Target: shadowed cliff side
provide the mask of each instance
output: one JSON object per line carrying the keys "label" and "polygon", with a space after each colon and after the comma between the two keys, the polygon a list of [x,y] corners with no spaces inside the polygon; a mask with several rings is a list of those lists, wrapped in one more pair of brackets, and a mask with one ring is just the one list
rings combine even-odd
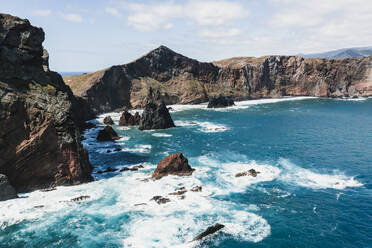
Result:
{"label": "shadowed cliff side", "polygon": [[145,103],[146,89],[150,87],[160,90],[163,101],[167,104],[193,104],[208,101],[209,97],[219,95],[231,96],[236,100],[290,96],[316,96],[320,97],[367,96],[372,96],[372,57],[336,60],[332,59],[307,59],[297,56],[269,56],[257,58],[245,57],[233,58],[211,63],[202,63],[178,54],[163,45],[138,59],[127,64],[88,74],[70,76],[65,78],[65,82],[72,87],[74,94],[86,100],[96,114],[113,110],[120,107],[144,107]]}
{"label": "shadowed cliff side", "polygon": [[65,85],[61,76],[57,73],[50,71],[48,65],[48,53],[43,49],[44,33],[42,29],[30,25],[29,21],[5,14],[0,14],[0,174],[5,174],[14,188],[18,191],[27,191],[59,185],[68,185],[91,181],[91,165],[89,161],[87,152],[80,143],[80,136],[78,125],[82,121],[77,112],[78,101],[74,97],[69,87]]}

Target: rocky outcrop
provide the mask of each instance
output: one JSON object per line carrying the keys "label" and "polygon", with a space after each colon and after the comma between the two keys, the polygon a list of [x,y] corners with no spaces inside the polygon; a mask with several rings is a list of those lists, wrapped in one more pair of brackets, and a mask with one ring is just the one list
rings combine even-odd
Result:
{"label": "rocky outcrop", "polygon": [[86,100],[95,113],[110,111],[122,106],[131,107],[142,107],[146,105],[145,97],[147,88],[152,87],[159,90],[161,99],[167,104],[191,104],[205,102],[212,96],[223,95],[232,96],[234,100],[240,100],[288,96],[307,96],[330,97],[355,96],[360,97],[372,96],[372,57],[343,59],[307,59],[297,56],[267,56],[258,58],[246,57],[233,58],[211,63],[202,63],[178,54],[166,47],[160,46],[139,59],[127,64],[88,74],[71,76],[65,78],[66,83],[71,86],[76,95]]}
{"label": "rocky outcrop", "polygon": [[194,170],[188,163],[188,158],[184,157],[182,153],[175,153],[177,154],[172,154],[166,157],[161,161],[158,164],[152,176],[152,178],[156,179],[160,179],[165,176],[171,175],[184,176],[188,176],[192,174]]}
{"label": "rocky outcrop", "polygon": [[105,129],[100,130],[96,139],[98,140],[96,141],[114,141],[120,139],[120,137],[111,126],[108,125],[103,128]]}
{"label": "rocky outcrop", "polygon": [[257,177],[257,176],[260,172],[253,169],[251,169],[245,172],[240,172],[235,175],[235,177],[237,177],[248,176],[248,175],[253,177]]}
{"label": "rocky outcrop", "polygon": [[111,116],[106,116],[103,121],[104,124],[109,125],[114,125],[114,121],[112,120]]}
{"label": "rocky outcrop", "polygon": [[159,91],[154,91],[150,86],[146,102],[146,105],[141,118],[139,125],[139,130],[167,129],[168,128],[175,127],[174,123],[169,112],[169,111],[164,102],[161,98]]}
{"label": "rocky outcrop", "polygon": [[60,74],[48,70],[48,56],[42,45],[44,38],[44,33],[42,29],[30,25],[29,21],[5,14],[0,14],[0,155],[0,173],[7,176],[12,186],[18,191],[26,191],[60,185],[67,185],[76,184],[93,180],[90,174],[92,169],[89,161],[87,152],[80,143],[80,135],[78,125],[82,121],[79,117],[77,110],[78,102],[74,97],[69,87],[65,85]]}
{"label": "rocky outcrop", "polygon": [[224,225],[217,223],[214,225],[210,226],[203,232],[194,238],[192,241],[195,241],[200,240],[207,236],[215,233],[225,227]]}
{"label": "rocky outcrop", "polygon": [[137,111],[135,114],[136,115],[133,115],[127,111],[124,111],[121,116],[119,123],[120,126],[134,126],[139,125],[141,117]]}
{"label": "rocky outcrop", "polygon": [[209,99],[208,106],[206,107],[211,108],[222,108],[234,105],[234,101],[231,97],[220,95],[218,96],[214,96],[210,98]]}
{"label": "rocky outcrop", "polygon": [[10,184],[7,177],[5,175],[1,174],[0,174],[0,201],[2,201],[16,198],[18,197],[15,190]]}

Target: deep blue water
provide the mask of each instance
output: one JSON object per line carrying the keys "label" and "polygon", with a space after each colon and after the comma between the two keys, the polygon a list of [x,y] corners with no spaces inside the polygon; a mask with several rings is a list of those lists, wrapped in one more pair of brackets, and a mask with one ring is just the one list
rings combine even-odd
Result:
{"label": "deep blue water", "polygon": [[[243,104],[235,108],[223,110],[188,109],[171,113],[178,127],[166,130],[140,132],[135,128],[114,127],[123,138],[117,142],[97,143],[94,139],[101,126],[85,133],[87,147],[96,172],[109,166],[115,168],[143,164],[145,168],[141,170],[100,174],[94,174],[97,182],[71,187],[59,187],[57,191],[25,193],[24,198],[0,203],[0,247],[220,247],[372,247],[372,99],[360,101],[324,99],[306,99],[260,104]],[[156,165],[165,155],[182,151],[196,171],[189,177],[170,176],[157,181],[142,181],[150,176]],[[217,221],[226,226],[221,232],[199,243],[189,243],[192,238]],[[202,192],[187,192],[185,199],[167,195],[179,187],[191,188],[196,185],[204,187]],[[234,175],[252,168],[260,172],[256,178],[250,176],[238,178]],[[157,194],[170,198],[171,202],[161,205],[149,200]],[[70,198],[88,194],[91,198],[80,203],[70,202]],[[123,148],[120,152],[106,152],[118,147]],[[117,122],[120,115],[111,114]],[[148,205],[135,206],[140,202]]]}

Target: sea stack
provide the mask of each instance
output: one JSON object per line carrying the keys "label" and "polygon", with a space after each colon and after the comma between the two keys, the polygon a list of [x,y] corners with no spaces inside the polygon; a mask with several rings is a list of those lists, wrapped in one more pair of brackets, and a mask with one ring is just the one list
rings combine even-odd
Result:
{"label": "sea stack", "polygon": [[175,127],[174,123],[168,110],[165,104],[161,99],[159,90],[154,91],[150,86],[147,97],[145,108],[140,121],[139,126],[139,130],[165,129]]}
{"label": "sea stack", "polygon": [[11,199],[16,198],[18,197],[15,190],[10,184],[7,177],[5,175],[1,174],[0,175],[0,201],[8,200]]}
{"label": "sea stack", "polygon": [[111,126],[107,125],[104,129],[100,130],[97,137],[97,141],[114,141],[120,139],[120,138]]}
{"label": "sea stack", "polygon": [[169,155],[159,162],[152,176],[155,179],[160,179],[165,176],[171,175],[184,176],[188,176],[192,174],[194,170],[189,164],[187,158],[183,156],[184,155],[180,152],[178,153]]}
{"label": "sea stack", "polygon": [[50,71],[48,64],[48,54],[42,46],[45,35],[42,29],[31,25],[28,20],[5,14],[0,14],[0,128],[0,173],[6,175],[10,183],[17,192],[22,192],[62,185],[73,185],[93,180],[91,173],[92,167],[89,161],[87,152],[80,142],[80,132],[78,126],[80,122],[76,99],[69,88],[58,73]]}
{"label": "sea stack", "polygon": [[139,125],[141,117],[137,111],[135,114],[136,115],[133,115],[127,111],[125,110],[122,114],[119,123],[120,126],[134,126]]}

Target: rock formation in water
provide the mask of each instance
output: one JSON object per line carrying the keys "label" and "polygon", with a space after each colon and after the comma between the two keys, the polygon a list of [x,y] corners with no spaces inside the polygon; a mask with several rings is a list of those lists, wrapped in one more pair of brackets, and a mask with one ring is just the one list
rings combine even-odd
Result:
{"label": "rock formation in water", "polygon": [[48,53],[43,48],[44,33],[42,29],[32,26],[27,20],[5,14],[0,14],[0,163],[0,173],[7,176],[11,185],[18,191],[27,191],[59,185],[69,185],[92,181],[91,172],[92,168],[88,158],[88,154],[80,142],[80,136],[78,124],[82,122],[77,111],[79,103],[73,95],[69,87],[65,85],[61,76],[57,73],[50,71],[48,65]]}
{"label": "rock formation in water", "polygon": [[124,111],[121,116],[119,123],[120,126],[134,126],[139,125],[141,117],[137,111],[135,114],[136,115],[133,115],[127,111]]}
{"label": "rock formation in water", "polygon": [[210,226],[203,232],[194,238],[192,241],[195,241],[200,240],[207,236],[215,233],[225,227],[224,225],[217,223],[214,225]]}
{"label": "rock formation in water", "polygon": [[209,97],[221,94],[231,96],[236,100],[240,100],[289,96],[310,96],[327,97],[358,96],[372,96],[372,57],[344,59],[307,59],[297,56],[267,56],[258,58],[246,57],[233,58],[211,63],[202,63],[176,53],[163,45],[138,59],[128,64],[113,67],[93,73],[66,77],[65,81],[70,86],[75,94],[85,100],[95,114],[114,110],[122,106],[131,107],[142,107],[146,105],[145,97],[147,88],[152,87],[159,90],[163,101],[167,104],[190,104],[207,102]]}
{"label": "rock formation in water", "polygon": [[184,176],[188,176],[192,174],[194,170],[188,163],[188,158],[184,157],[182,153],[175,153],[177,154],[172,154],[166,157],[161,161],[158,164],[152,176],[155,179],[160,179],[165,176],[170,175]]}
{"label": "rock formation in water", "polygon": [[109,125],[114,125],[114,121],[112,120],[111,116],[106,116],[103,121],[104,124]]}
{"label": "rock formation in water", "polygon": [[210,98],[209,99],[208,106],[206,107],[211,108],[222,108],[234,105],[234,101],[231,97],[220,95],[218,96],[214,96]]}
{"label": "rock formation in water", "polygon": [[7,177],[5,175],[1,174],[0,175],[0,201],[2,201],[16,198],[18,197],[15,190],[11,184],[10,186],[10,184]]}
{"label": "rock formation in water", "polygon": [[168,128],[175,127],[174,123],[169,112],[169,111],[164,102],[161,98],[159,91],[154,91],[150,86],[148,94],[146,98],[146,103],[139,125],[139,130],[167,129]]}
{"label": "rock formation in water", "polygon": [[114,141],[120,139],[120,137],[111,126],[107,125],[103,128],[105,129],[100,130],[96,139],[98,140],[96,141]]}

